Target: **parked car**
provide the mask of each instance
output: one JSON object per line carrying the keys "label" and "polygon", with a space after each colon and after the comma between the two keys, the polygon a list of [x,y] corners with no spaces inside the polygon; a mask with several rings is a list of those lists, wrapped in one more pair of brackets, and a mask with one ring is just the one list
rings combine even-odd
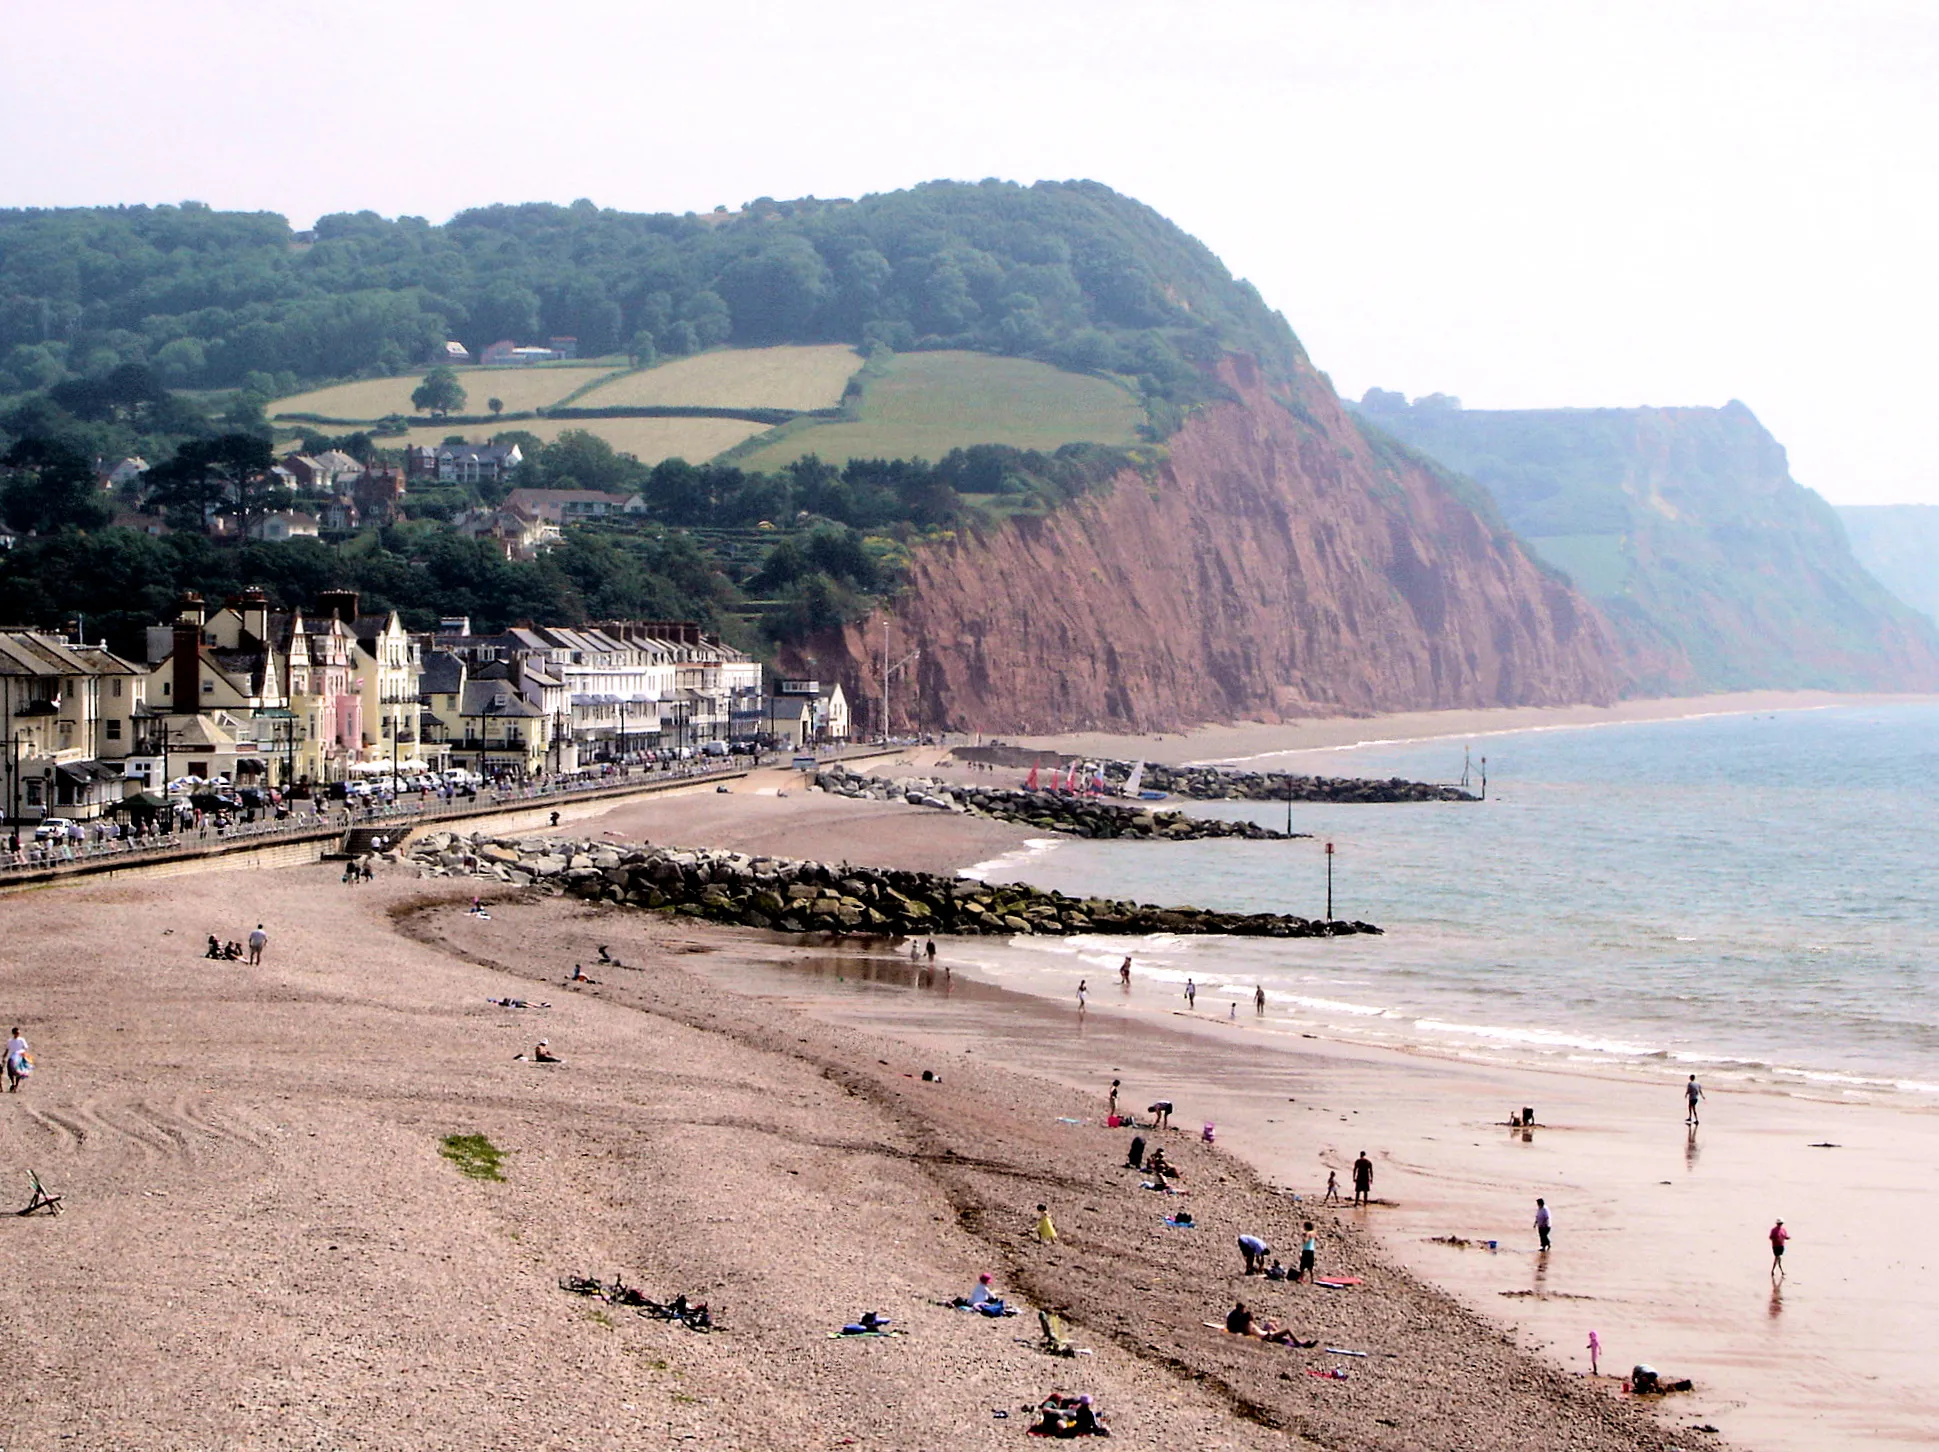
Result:
{"label": "parked car", "polygon": [[70,828],[74,825],[71,820],[57,817],[49,817],[43,819],[36,828],[34,835],[35,841],[65,840],[69,835]]}

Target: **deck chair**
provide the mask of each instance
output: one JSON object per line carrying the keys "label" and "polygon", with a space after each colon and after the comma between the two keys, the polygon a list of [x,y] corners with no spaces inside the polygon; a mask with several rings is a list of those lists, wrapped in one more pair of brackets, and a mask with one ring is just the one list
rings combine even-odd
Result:
{"label": "deck chair", "polygon": [[1075,1356],[1075,1351],[1068,1338],[1064,1322],[1060,1316],[1048,1310],[1039,1309],[1038,1317],[1045,1348],[1050,1354],[1068,1357]]}
{"label": "deck chair", "polygon": [[23,1217],[44,1210],[51,1214],[58,1215],[61,1211],[62,1196],[49,1194],[40,1180],[36,1172],[29,1170],[33,1193],[28,1205],[15,1213]]}

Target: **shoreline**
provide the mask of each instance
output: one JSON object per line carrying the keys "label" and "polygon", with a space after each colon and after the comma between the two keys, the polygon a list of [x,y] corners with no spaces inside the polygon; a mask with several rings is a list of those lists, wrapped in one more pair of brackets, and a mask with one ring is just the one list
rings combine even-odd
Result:
{"label": "shoreline", "polygon": [[1173,764],[1248,764],[1267,758],[1380,745],[1407,745],[1442,740],[1459,741],[1532,731],[1564,730],[1706,718],[1712,716],[1935,702],[1939,695],[1808,691],[1744,691],[1692,697],[1641,698],[1608,706],[1506,707],[1384,713],[1365,716],[1297,717],[1284,721],[1201,725],[1182,732],[1131,734],[1087,732],[1005,737],[1011,744],[1116,759],[1145,759]]}
{"label": "shoreline", "polygon": [[[1341,1174],[1361,1147],[1374,1155],[1380,1206],[1365,1221],[1388,1256],[1575,1374],[1587,1372],[1582,1336],[1600,1330],[1606,1371],[1640,1361],[1698,1384],[1662,1409],[1675,1425],[1716,1424],[1733,1443],[1770,1452],[1808,1452],[1829,1445],[1923,1446],[1939,1409],[1939,1384],[1921,1351],[1939,1321],[1939,1287],[1924,1273],[1924,1204],[1939,1146],[1939,1114],[1749,1089],[1718,1089],[1704,1111],[1709,1128],[1686,1134],[1677,1086],[1585,1067],[1486,1064],[1301,1034],[1268,1038],[1253,1024],[1161,1005],[1121,1008],[1114,983],[1081,1018],[1062,1000],[964,975],[972,996],[945,1002],[900,962],[879,957],[866,976],[831,954],[825,966],[772,967],[759,984],[797,1012],[893,1036],[937,1057],[964,1053],[1095,1096],[1112,1077],[1124,1077],[1131,1104],[1158,1093],[1177,1101],[1186,1130],[1215,1121],[1221,1142],[1270,1182],[1315,1201],[1329,1166]],[[1811,1264],[1797,1254],[1782,1296],[1765,1284],[1760,1237],[1776,1209],[1811,1245]],[[1538,1194],[1556,1208],[1557,1252],[1537,1256],[1526,1220]],[[1854,1221],[1835,1162],[1863,1163],[1869,1211]],[[1504,1127],[1510,1108],[1534,1100],[1539,1126],[1525,1133]],[[1478,1248],[1459,1249],[1440,1242],[1452,1234]]]}

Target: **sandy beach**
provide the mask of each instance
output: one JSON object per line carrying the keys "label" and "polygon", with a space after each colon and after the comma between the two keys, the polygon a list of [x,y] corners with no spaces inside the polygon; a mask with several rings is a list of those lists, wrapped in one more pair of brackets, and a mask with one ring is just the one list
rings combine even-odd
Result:
{"label": "sandy beach", "polygon": [[[1052,1390],[1088,1393],[1131,1446],[1401,1448],[1693,1448],[1729,1442],[1762,1449],[1925,1443],[1939,1395],[1921,1354],[1939,1323],[1922,1240],[1939,1119],[1878,1106],[1719,1094],[1693,1146],[1671,1081],[1459,1063],[1306,1039],[1293,1021],[1197,1022],[1138,992],[1101,994],[1081,1024],[1067,1001],[920,974],[899,951],[815,946],[624,910],[509,893],[484,921],[462,912],[472,887],[386,866],[375,885],[347,890],[326,864],[0,896],[9,952],[0,1016],[23,1024],[42,1065],[20,1095],[0,1097],[0,1185],[24,1204],[29,1167],[68,1199],[62,1217],[0,1218],[0,1447],[171,1447],[1018,1446],[1031,1404]],[[1011,850],[1024,834],[898,805],[831,800],[776,772],[736,785],[578,812],[570,831],[937,869]],[[1133,1106],[1174,1099],[1180,1126],[1162,1138],[1190,1195],[1158,1197],[1122,1164],[1129,1132],[1099,1125],[1110,1077]],[[560,1275],[617,1273],[661,1299],[683,1292],[715,1306],[723,1329],[705,1337],[561,1292]],[[1319,1224],[1323,1270],[1362,1282],[1338,1291],[1244,1278],[1233,1237],[1256,1232],[1290,1260],[1306,1217]],[[1380,1204],[1360,1212],[1313,1205],[1325,1171],[1368,1149]],[[1321,1348],[1268,1347],[1210,1328],[1240,1296]],[[475,1132],[506,1151],[504,1183],[467,1180],[438,1153],[443,1136]],[[1699,1383],[1653,1415],[1615,1390],[1631,1360]],[[996,1322],[945,1307],[985,1270],[1028,1311]],[[201,959],[206,934],[238,937],[260,919],[272,936],[262,969]],[[1772,1294],[1760,1237],[1772,1213],[1797,1230],[1791,1279]],[[1055,1359],[1034,1346],[1037,1307],[1063,1308],[1085,1357]],[[828,1334],[867,1309],[891,1317],[906,1336],[855,1343]],[[1557,1251],[1539,1261],[1528,1222],[1538,1193],[1556,1206]],[[580,991],[563,980],[603,944],[627,964]],[[1590,1381],[1580,1346],[1593,1326],[1606,1346],[1602,1380]],[[1526,1138],[1497,1123],[1523,1102],[1542,1124]],[[1033,1239],[1036,1203],[1051,1205],[1058,1241]],[[566,1063],[519,1061],[542,1036]],[[1201,1229],[1162,1223],[1183,1205]]]}
{"label": "sandy beach", "polygon": [[[1790,691],[1746,691],[1702,696],[1627,700],[1608,706],[1515,707],[1475,710],[1409,712],[1356,717],[1332,717],[1209,725],[1184,733],[1125,735],[1093,733],[1007,738],[1021,744],[1082,755],[1179,763],[1194,762],[1252,763],[1257,758],[1309,751],[1332,751],[1361,745],[1445,739],[1459,743],[1517,731],[1590,728],[1606,725],[1674,720],[1717,714],[1755,713],[1928,701],[1931,696]],[[1329,769],[1318,762],[1294,763],[1291,769],[1325,774]],[[1288,763],[1273,761],[1261,764],[1284,768]]]}
{"label": "sandy beach", "polygon": [[[1468,1310],[1398,1271],[1359,1227],[1328,1229],[1327,1267],[1365,1282],[1340,1293],[1246,1280],[1232,1241],[1242,1228],[1289,1246],[1300,1211],[1233,1159],[1174,1135],[1190,1198],[1152,1196],[1122,1164],[1126,1135],[1093,1126],[1095,1098],[962,1055],[935,1065],[894,1037],[805,1016],[744,987],[818,951],[555,899],[500,902],[487,921],[463,913],[469,883],[429,884],[392,867],[371,887],[345,888],[328,864],[16,895],[0,901],[11,949],[5,1009],[23,1023],[42,1065],[23,1092],[0,1101],[0,1163],[24,1204],[29,1167],[67,1198],[63,1216],[0,1219],[0,1432],[7,1448],[210,1446],[911,1446],[1018,1445],[1029,1405],[1053,1389],[1090,1394],[1131,1446],[1269,1447],[1297,1432],[1327,1447],[1669,1446],[1634,1410],[1524,1353]],[[565,1294],[555,1283],[565,1274],[621,1275],[662,1299],[682,1291],[715,1306],[723,1329],[706,1337]],[[1027,1307],[1067,1307],[1079,1358],[1037,1350],[1033,1315],[992,1322],[941,1305],[987,1270]],[[1261,1345],[1209,1328],[1242,1295],[1307,1336],[1369,1357]],[[476,1132],[506,1152],[504,1183],[467,1180],[438,1153],[443,1136]],[[207,932],[233,935],[260,919],[272,937],[261,969],[200,958]],[[601,987],[569,991],[562,980],[603,943],[642,971],[600,968]],[[893,808],[852,828],[855,851],[910,831],[917,814]],[[907,1336],[853,1343],[828,1334],[868,1309],[891,1317]],[[1044,1246],[1031,1235],[1038,1201],[1051,1204],[1061,1236]],[[1174,1231],[1161,1212],[1188,1203],[1206,1228]],[[519,1061],[544,1036],[566,1063]],[[553,1005],[517,1011],[487,1002],[510,995]]]}

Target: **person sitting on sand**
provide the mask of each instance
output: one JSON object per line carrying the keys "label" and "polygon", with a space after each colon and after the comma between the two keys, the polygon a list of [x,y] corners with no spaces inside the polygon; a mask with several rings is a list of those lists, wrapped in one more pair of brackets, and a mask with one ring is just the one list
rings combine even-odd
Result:
{"label": "person sitting on sand", "polygon": [[568,985],[576,987],[585,985],[598,986],[600,981],[590,977],[584,972],[583,965],[575,963],[572,975],[567,981]]}
{"label": "person sitting on sand", "polygon": [[598,961],[602,964],[615,964],[619,961],[609,954],[609,946],[602,944],[597,949],[599,957]]}
{"label": "person sitting on sand", "polygon": [[1003,1299],[994,1293],[991,1273],[980,1273],[977,1285],[963,1302],[966,1307],[992,1317],[1001,1317],[1011,1313]]}
{"label": "person sitting on sand", "polygon": [[1144,1167],[1147,1172],[1159,1179],[1170,1178],[1182,1178],[1180,1172],[1169,1162],[1161,1146],[1153,1149],[1146,1158]]}
{"label": "person sitting on sand", "polygon": [[1276,1257],[1264,1272],[1265,1278],[1270,1281],[1283,1281],[1296,1277],[1285,1269],[1280,1261]]}
{"label": "person sitting on sand", "polygon": [[548,1040],[541,1039],[534,1048],[532,1056],[534,1062],[545,1063],[560,1063],[564,1061],[550,1051]]}
{"label": "person sitting on sand", "polygon": [[1226,1329],[1230,1334],[1252,1336],[1257,1334],[1253,1315],[1243,1302],[1238,1302],[1228,1314],[1225,1321]]}
{"label": "person sitting on sand", "polygon": [[864,1313],[856,1322],[845,1324],[840,1331],[839,1335],[848,1336],[887,1334],[885,1328],[890,1325],[889,1320],[872,1311]]}
{"label": "person sitting on sand", "polygon": [[205,958],[212,960],[219,960],[223,958],[223,947],[215,934],[209,934]]}

